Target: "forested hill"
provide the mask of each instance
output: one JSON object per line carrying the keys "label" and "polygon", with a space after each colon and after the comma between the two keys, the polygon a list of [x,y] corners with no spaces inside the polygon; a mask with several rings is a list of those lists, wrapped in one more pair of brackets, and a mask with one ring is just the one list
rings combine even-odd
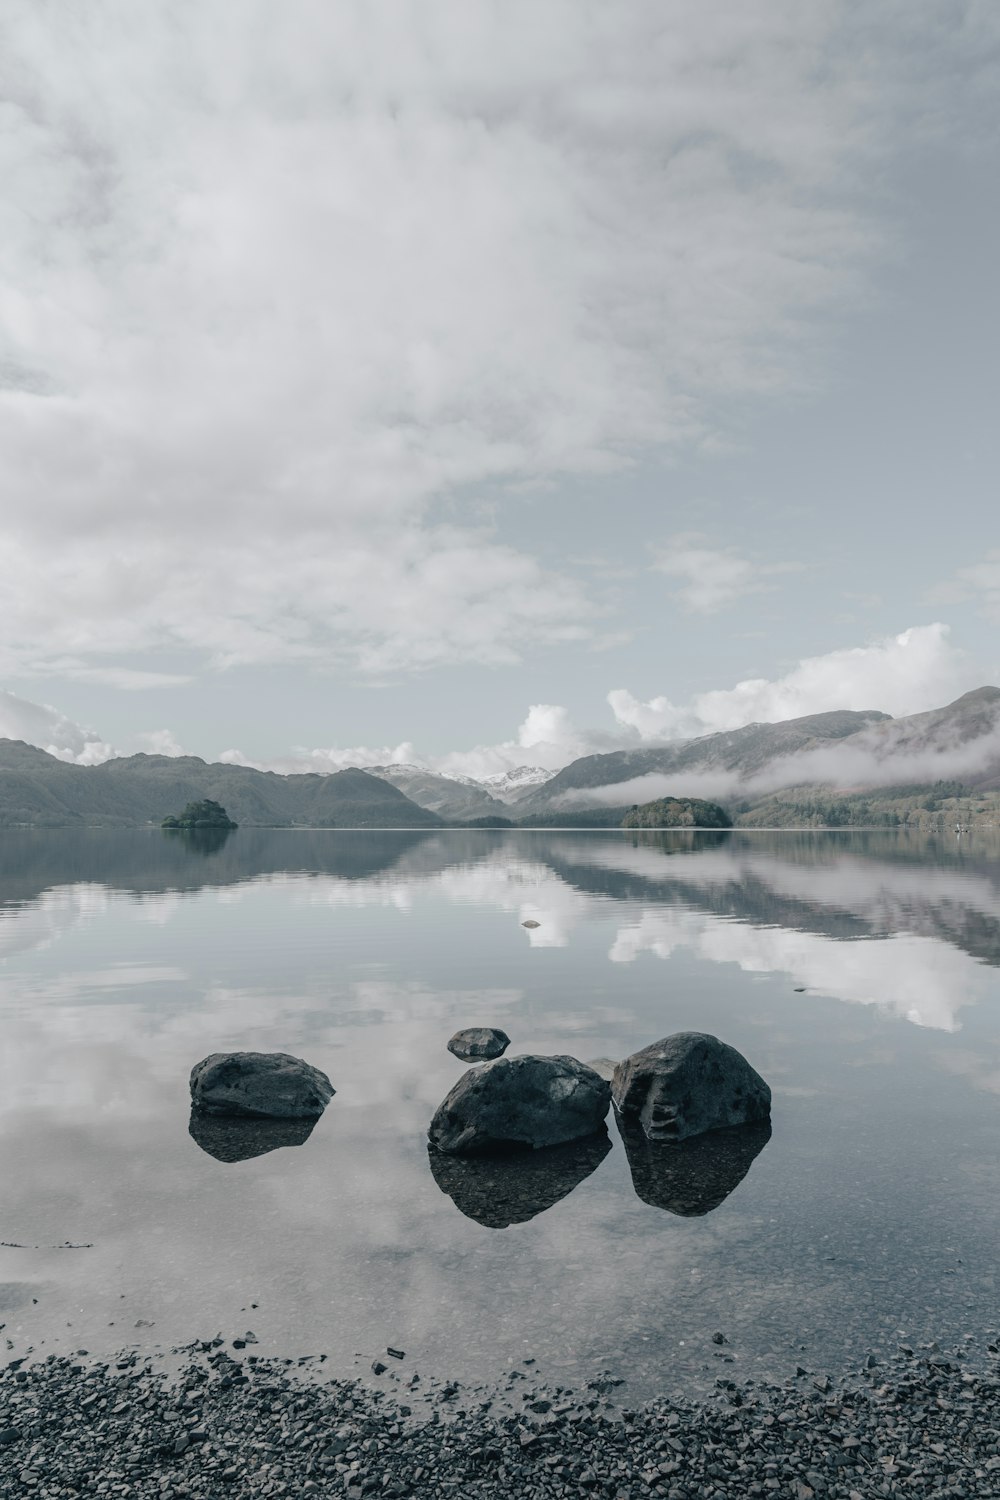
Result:
{"label": "forested hill", "polygon": [[160,823],[190,802],[211,799],[222,804],[235,822],[243,826],[377,828],[432,828],[444,826],[441,817],[417,805],[394,786],[357,768],[326,774],[283,775],[187,757],[143,755],[114,759],[90,768],[69,764],[21,741],[0,740],[0,826],[137,826]]}

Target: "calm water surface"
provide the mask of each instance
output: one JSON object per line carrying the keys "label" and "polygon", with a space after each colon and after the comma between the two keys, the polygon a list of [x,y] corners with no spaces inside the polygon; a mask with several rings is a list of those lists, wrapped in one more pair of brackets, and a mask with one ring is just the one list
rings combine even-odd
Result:
{"label": "calm water surface", "polygon": [[[194,848],[154,832],[0,832],[0,1240],[0,1321],[9,1356],[86,1348],[93,1353],[254,1330],[263,1353],[327,1353],[329,1371],[364,1371],[388,1344],[406,1351],[405,1372],[488,1382],[532,1356],[546,1379],[579,1385],[605,1369],[627,1379],[627,1397],[709,1387],[718,1376],[785,1377],[796,1368],[856,1369],[868,1351],[995,1330],[1000,1208],[1000,844],[989,834],[933,839],[902,834],[318,833],[240,829],[220,847]],[[548,1170],[497,1183],[430,1171],[426,1124],[464,1066],[444,1050],[452,1030],[471,1023],[503,1026],[518,1051],[616,1059],[677,1029],[710,1030],[742,1050],[774,1088],[773,1135],[753,1159],[708,1161],[684,1181],[631,1156],[610,1119],[610,1148],[582,1147]],[[188,1071],[206,1053],[233,1048],[293,1051],[326,1070],[338,1093],[307,1140],[236,1161],[218,1159],[271,1142],[195,1140],[189,1132]]]}

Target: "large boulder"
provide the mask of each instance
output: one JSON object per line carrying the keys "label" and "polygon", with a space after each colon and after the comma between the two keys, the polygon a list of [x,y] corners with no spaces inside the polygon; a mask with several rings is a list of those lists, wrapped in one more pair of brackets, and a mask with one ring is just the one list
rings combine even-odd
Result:
{"label": "large boulder", "polygon": [[239,1052],[213,1054],[194,1066],[190,1079],[192,1106],[208,1114],[279,1119],[317,1119],[335,1092],[324,1072],[289,1054]]}
{"label": "large boulder", "polygon": [[463,1061],[492,1060],[502,1055],[510,1044],[510,1038],[505,1032],[497,1028],[487,1027],[469,1027],[456,1032],[447,1043],[447,1050]]}
{"label": "large boulder", "polygon": [[527,1055],[511,1059],[503,1058],[466,1071],[438,1108],[429,1128],[430,1143],[443,1153],[460,1155],[517,1148],[542,1148],[581,1138],[599,1131],[608,1113],[611,1095],[610,1085],[593,1070],[571,1057]]}
{"label": "large boulder", "polygon": [[619,1125],[636,1194],[644,1202],[679,1216],[687,1217],[702,1216],[715,1210],[741,1182],[770,1138],[771,1127],[769,1122],[708,1132],[679,1144],[670,1144],[649,1139],[636,1118],[620,1117]]}
{"label": "large boulder", "polygon": [[661,1040],[623,1060],[614,1071],[612,1090],[616,1108],[623,1117],[637,1117],[648,1139],[674,1143],[708,1131],[762,1122],[770,1118],[771,1093],[768,1085],[737,1050],[708,1034],[684,1031]]}
{"label": "large boulder", "polygon": [[428,1150],[430,1169],[439,1188],[448,1195],[462,1214],[490,1228],[504,1228],[530,1220],[570,1194],[598,1166],[611,1149],[611,1140],[604,1126],[599,1131],[580,1140],[537,1151],[520,1151],[495,1155],[463,1156],[446,1155],[430,1146]]}

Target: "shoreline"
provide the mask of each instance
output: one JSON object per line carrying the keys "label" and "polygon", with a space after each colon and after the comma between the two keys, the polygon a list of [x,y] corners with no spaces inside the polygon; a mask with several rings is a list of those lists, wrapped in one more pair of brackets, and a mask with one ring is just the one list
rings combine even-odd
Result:
{"label": "shoreline", "polygon": [[[867,1500],[872,1496],[918,1495],[950,1500],[992,1500],[1000,1490],[1000,1365],[996,1343],[952,1349],[901,1347],[889,1362],[869,1356],[857,1376],[841,1381],[805,1370],[781,1387],[719,1378],[715,1398],[695,1404],[660,1397],[637,1408],[616,1408],[608,1398],[617,1381],[601,1376],[577,1393],[544,1385],[526,1360],[493,1395],[410,1375],[402,1351],[390,1351],[373,1365],[374,1379],[389,1374],[392,1384],[315,1378],[323,1366],[257,1356],[242,1341],[219,1338],[171,1351],[184,1359],[179,1372],[156,1367],[158,1357],[127,1350],[113,1363],[53,1355],[33,1363],[17,1359],[0,1371],[0,1498],[101,1496],[169,1500],[252,1500],[268,1496],[421,1497],[554,1497],[586,1495],[632,1500],[652,1495],[676,1500],[739,1500],[757,1496],[796,1500]],[[975,1353],[976,1371],[963,1367]]]}

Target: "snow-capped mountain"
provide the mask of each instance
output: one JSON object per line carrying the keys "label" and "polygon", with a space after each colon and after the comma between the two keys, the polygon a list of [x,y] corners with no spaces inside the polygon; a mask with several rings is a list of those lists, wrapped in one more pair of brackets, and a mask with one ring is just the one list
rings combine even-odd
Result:
{"label": "snow-capped mountain", "polygon": [[479,784],[493,797],[503,802],[514,803],[533,789],[540,786],[552,778],[556,773],[539,767],[521,766],[509,771],[482,778]]}

